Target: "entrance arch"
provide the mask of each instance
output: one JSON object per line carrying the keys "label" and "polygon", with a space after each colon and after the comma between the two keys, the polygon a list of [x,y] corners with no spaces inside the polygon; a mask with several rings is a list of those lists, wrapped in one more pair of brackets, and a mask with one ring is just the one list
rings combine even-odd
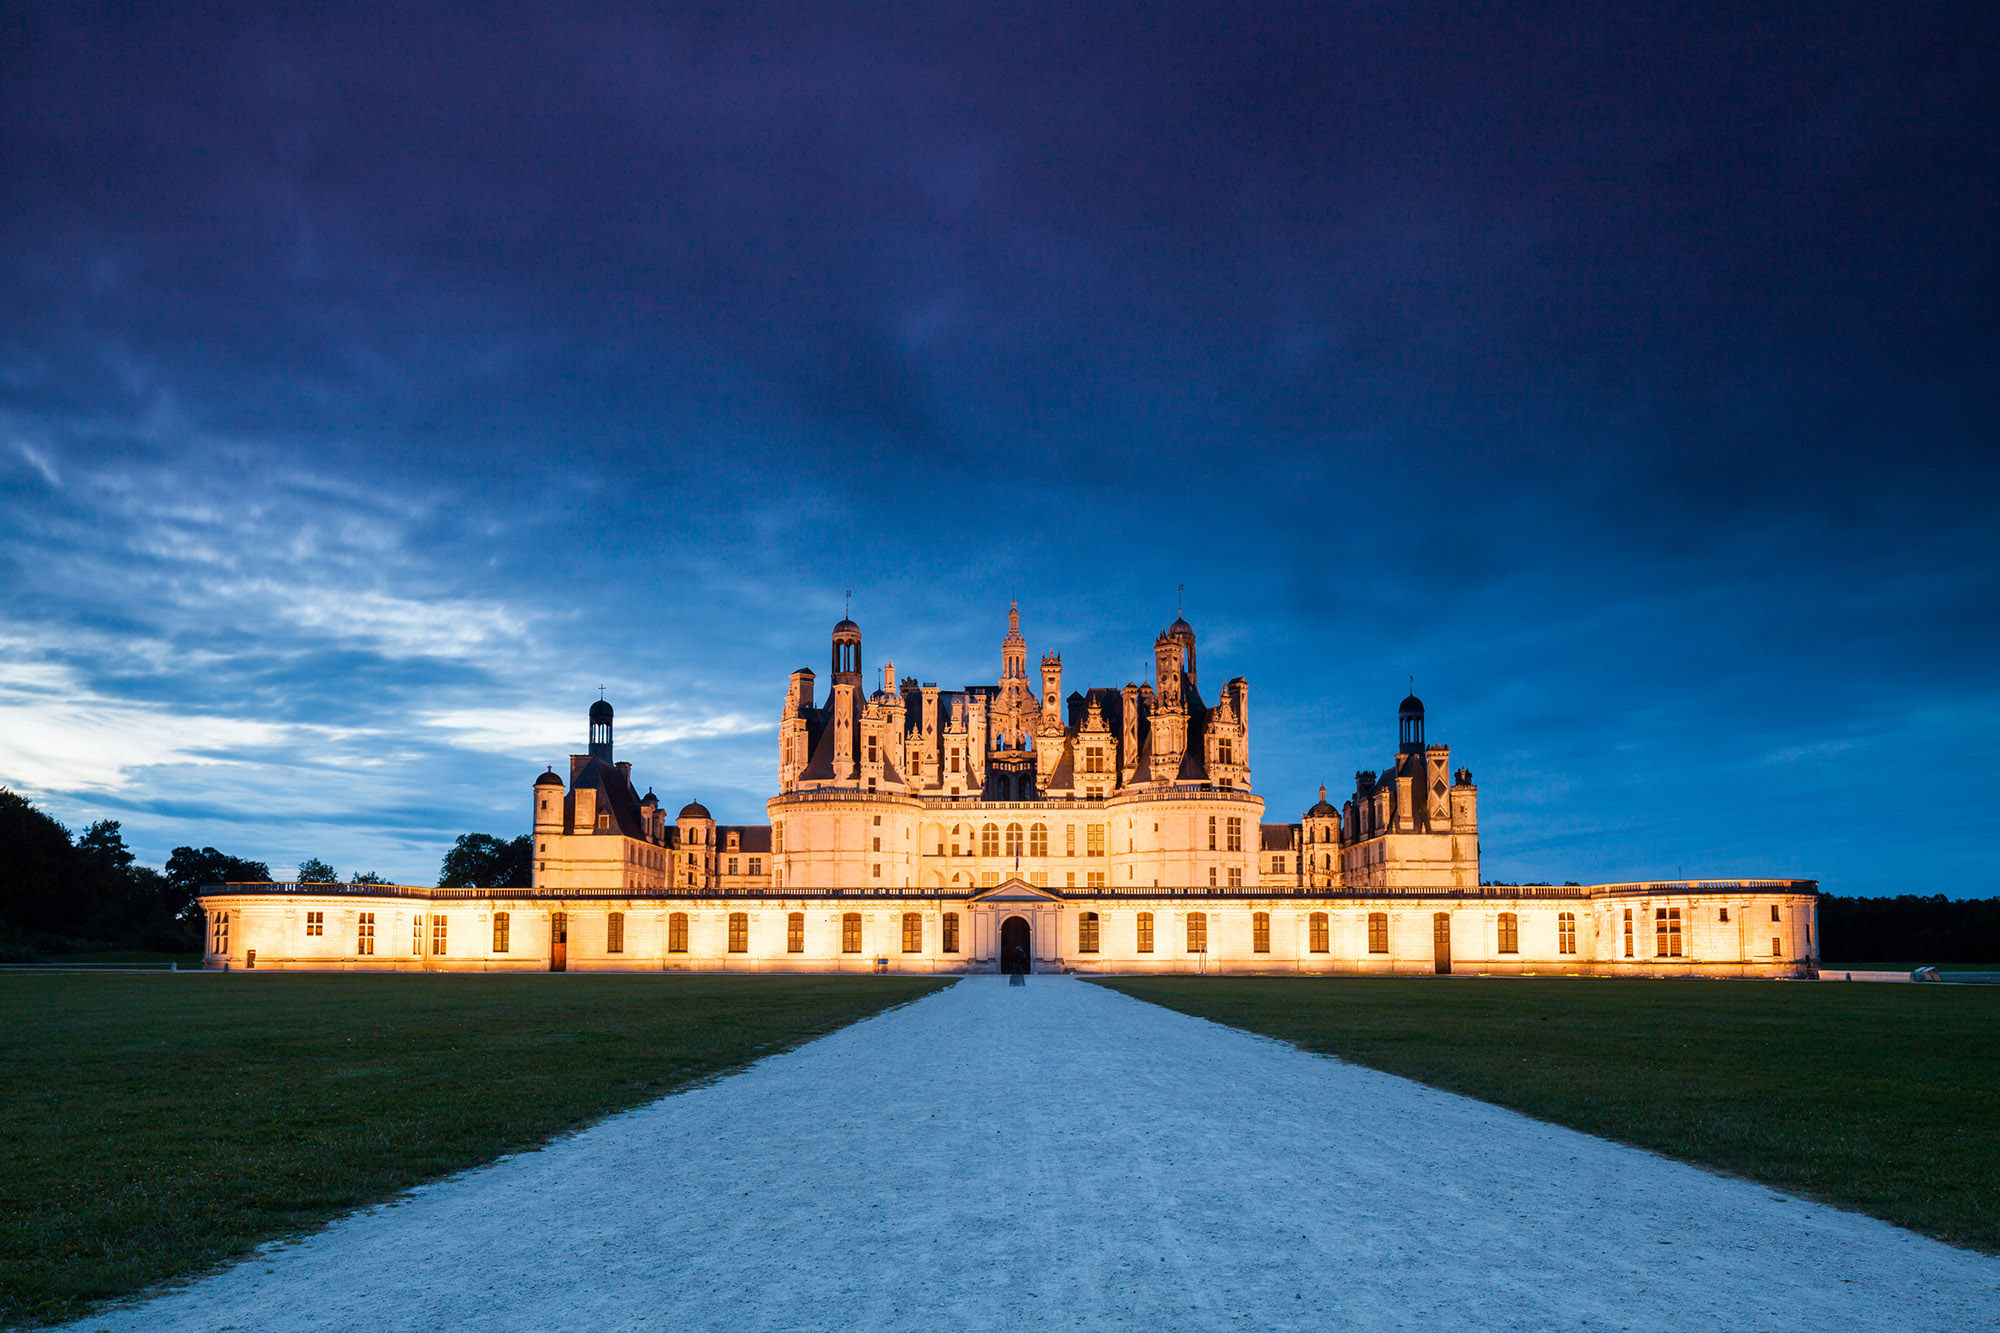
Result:
{"label": "entrance arch", "polygon": [[1022,916],[1010,916],[1002,924],[1000,936],[1000,951],[1001,971],[1005,974],[1032,972],[1032,943],[1030,925]]}

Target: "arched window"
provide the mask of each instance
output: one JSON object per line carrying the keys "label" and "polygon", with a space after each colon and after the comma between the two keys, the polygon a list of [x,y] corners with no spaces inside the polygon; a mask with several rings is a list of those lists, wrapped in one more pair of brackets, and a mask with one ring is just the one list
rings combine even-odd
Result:
{"label": "arched window", "polygon": [[1030,825],[1028,832],[1028,855],[1036,857],[1045,857],[1049,855],[1049,842],[1048,829],[1045,824],[1038,822]]}
{"label": "arched window", "polygon": [[1576,954],[1576,919],[1574,913],[1564,912],[1558,916],[1558,945],[1560,954]]}
{"label": "arched window", "polygon": [[959,915],[955,912],[943,913],[941,952],[953,954],[959,952]]}
{"label": "arched window", "polygon": [[1020,856],[1024,851],[1023,834],[1023,827],[1018,823],[1010,823],[1005,829],[1005,854],[1010,857]]}
{"label": "arched window", "polygon": [[997,825],[993,823],[987,823],[981,828],[980,843],[980,855],[987,857],[996,857],[1000,854],[999,847],[999,830]]}
{"label": "arched window", "polygon": [[791,953],[804,953],[804,930],[805,918],[803,912],[793,912],[788,915],[787,926],[787,950]]}
{"label": "arched window", "polygon": [[922,949],[922,926],[920,913],[907,912],[902,915],[902,948],[904,953],[920,953]]}
{"label": "arched window", "polygon": [[1270,953],[1270,917],[1268,912],[1253,912],[1253,953]]}
{"label": "arched window", "polygon": [[842,922],[842,952],[850,954],[859,954],[861,950],[861,917],[859,913],[850,912],[843,915]]}
{"label": "arched window", "polygon": [[1388,931],[1388,917],[1386,913],[1376,912],[1368,915],[1368,949],[1371,954],[1385,954],[1389,952]]}
{"label": "arched window", "polygon": [[1186,918],[1187,952],[1194,953],[1205,953],[1208,947],[1207,936],[1207,922],[1205,913],[1191,911]]}
{"label": "arched window", "polygon": [[729,914],[728,923],[728,953],[748,953],[748,915],[742,911]]}
{"label": "arched window", "polygon": [[1154,915],[1149,912],[1140,912],[1137,918],[1137,953],[1154,953]]}
{"label": "arched window", "polygon": [[1328,953],[1330,949],[1329,922],[1327,914],[1323,912],[1311,913],[1309,924],[1310,936],[1309,950],[1314,953]]}
{"label": "arched window", "polygon": [[610,912],[607,917],[607,936],[606,951],[610,954],[619,954],[624,953],[625,917],[623,912]]}
{"label": "arched window", "polygon": [[492,917],[493,933],[493,942],[492,951],[498,953],[510,952],[510,913],[503,911],[496,911]]}
{"label": "arched window", "polygon": [[671,953],[684,954],[688,952],[688,915],[683,912],[675,912],[669,915],[667,952]]}
{"label": "arched window", "polygon": [[1504,954],[1518,953],[1518,919],[1515,913],[1503,912],[1498,915],[1498,952]]}
{"label": "arched window", "polygon": [[1100,918],[1096,912],[1085,912],[1079,916],[1078,952],[1094,954],[1099,952],[1100,936]]}

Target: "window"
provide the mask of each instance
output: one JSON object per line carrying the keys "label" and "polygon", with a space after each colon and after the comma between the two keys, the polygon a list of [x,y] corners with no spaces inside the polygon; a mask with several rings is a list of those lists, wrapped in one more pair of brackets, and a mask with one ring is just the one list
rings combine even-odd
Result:
{"label": "window", "polygon": [[842,919],[842,949],[844,953],[857,954],[861,952],[861,917],[859,913],[845,913]]}
{"label": "window", "polygon": [[1066,825],[1065,838],[1065,855],[1073,858],[1076,854],[1076,828],[1074,824]]}
{"label": "window", "polygon": [[1625,909],[1623,918],[1624,956],[1630,958],[1634,956],[1634,925],[1632,909]]}
{"label": "window", "polygon": [[1084,772],[1094,774],[1106,772],[1104,750],[1102,746],[1086,746]]}
{"label": "window", "polygon": [[1663,957],[1682,957],[1682,929],[1681,908],[1656,908],[1656,955]]}
{"label": "window", "polygon": [[1049,853],[1049,839],[1047,825],[1038,822],[1031,825],[1028,831],[1028,855],[1036,857],[1046,857]]}
{"label": "window", "polygon": [[872,863],[872,876],[879,879],[881,876],[881,863]]}
{"label": "window", "polygon": [[1275,873],[1284,871],[1284,858],[1281,856],[1272,856],[1270,870]]}
{"label": "window", "polygon": [[492,951],[496,953],[505,953],[510,951],[510,912],[495,911],[492,918]]}
{"label": "window", "polygon": [[1778,957],[1782,955],[1781,939],[1778,937],[1772,937],[1772,948],[1771,952],[1773,957]]}
{"label": "window", "polygon": [[307,911],[306,916],[306,936],[324,936],[324,913],[320,911]]}
{"label": "window", "polygon": [[413,930],[411,944],[411,952],[413,956],[420,956],[423,951],[423,926],[424,918],[422,913],[413,914],[412,921]]}
{"label": "window", "polygon": [[881,838],[878,836],[872,839],[872,851],[879,853],[881,849]]}
{"label": "window", "polygon": [[1239,852],[1243,849],[1242,844],[1243,840],[1242,819],[1238,816],[1229,816],[1226,822],[1226,851]]}
{"label": "window", "polygon": [[791,912],[787,919],[787,951],[795,954],[804,952],[804,914],[800,912]]}
{"label": "window", "polygon": [[959,953],[959,918],[956,912],[948,912],[943,915],[941,951],[950,954]]}
{"label": "window", "polygon": [[980,855],[987,857],[995,857],[1000,854],[999,831],[998,826],[992,823],[987,823],[982,827],[980,841]]}
{"label": "window", "polygon": [[754,856],[748,859],[748,865],[747,870],[750,875],[760,875],[762,872],[762,858]]}
{"label": "window", "polygon": [[1310,930],[1309,941],[1309,951],[1315,953],[1330,953],[1329,923],[1327,914],[1323,912],[1316,912],[1311,914],[1309,921]]}
{"label": "window", "polygon": [[1729,922],[1729,907],[1719,907],[1718,920],[1723,923]]}
{"label": "window", "polygon": [[432,917],[432,944],[431,951],[433,955],[444,955],[447,951],[447,915],[435,913]]}
{"label": "window", "polygon": [[1209,885],[1212,889],[1218,886],[1218,871],[1216,867],[1210,866],[1208,870]]}
{"label": "window", "polygon": [[1137,931],[1137,953],[1152,953],[1154,949],[1154,918],[1151,912],[1142,912],[1138,914]]}
{"label": "window", "polygon": [[1019,823],[1010,823],[1005,829],[1005,854],[1010,857],[1017,857],[1024,852],[1023,829]]}
{"label": "window", "polygon": [[1576,954],[1576,921],[1574,913],[1564,912],[1558,916],[1558,950],[1560,954]]}
{"label": "window", "polygon": [[1105,855],[1105,826],[1101,824],[1091,824],[1086,827],[1086,855],[1090,857],[1101,857]]}
{"label": "window", "polygon": [[212,921],[212,929],[211,952],[218,954],[225,954],[229,952],[230,922],[228,911],[221,911],[213,914]]}
{"label": "window", "polygon": [[784,853],[784,828],[782,824],[776,824],[773,829],[774,844],[773,849],[774,853],[780,854]]}
{"label": "window", "polygon": [[1217,850],[1217,817],[1209,816],[1207,820],[1207,844],[1209,851]]}
{"label": "window", "polygon": [[982,872],[980,878],[980,883],[981,887],[996,887],[999,881],[999,876],[998,872]]}
{"label": "window", "polygon": [[1104,788],[1100,785],[1091,785],[1086,792],[1086,799],[1093,801],[1100,801],[1104,799]]}
{"label": "window", "polygon": [[623,954],[625,947],[625,913],[615,911],[608,914],[606,932],[606,953],[611,954]]}
{"label": "window", "polygon": [[748,953],[748,917],[746,912],[729,913],[727,950],[731,953]]}
{"label": "window", "polygon": [[688,952],[688,915],[683,912],[674,912],[669,916],[667,949],[669,953],[684,954]]}
{"label": "window", "polygon": [[609,817],[608,813],[601,813],[597,816],[596,823],[596,827],[601,830],[607,830],[609,826]]}
{"label": "window", "polygon": [[1227,871],[1227,882],[1229,887],[1236,888],[1242,887],[1242,868],[1238,866],[1230,866]]}
{"label": "window", "polygon": [[1255,912],[1253,916],[1253,953],[1270,953],[1270,915],[1266,912]]}
{"label": "window", "polygon": [[877,737],[871,733],[867,738],[867,763],[872,764],[878,763]]}
{"label": "window", "polygon": [[735,875],[739,873],[739,859],[735,857],[730,857],[727,861],[726,873],[730,875]]}
{"label": "window", "polygon": [[1780,922],[1780,910],[1777,904],[1771,906],[1771,920],[1774,924]]}
{"label": "window", "polygon": [[956,773],[960,771],[960,751],[955,747],[951,749],[949,759],[949,768],[951,772]]}
{"label": "window", "polygon": [[357,954],[363,956],[372,956],[375,951],[375,914],[371,912],[364,912],[359,914],[357,926]]}
{"label": "window", "polygon": [[1044,871],[1032,871],[1029,877],[1031,884],[1037,887],[1047,887],[1049,881],[1048,872]]}
{"label": "window", "polygon": [[1218,738],[1218,759],[1220,764],[1229,765],[1233,763],[1233,742],[1229,737]]}
{"label": "window", "polygon": [[1515,913],[1503,912],[1498,915],[1498,944],[1497,951],[1502,954],[1518,954],[1518,919]]}
{"label": "window", "polygon": [[1078,952],[1094,954],[1099,952],[1100,936],[1100,919],[1098,914],[1093,912],[1084,912],[1079,918]]}
{"label": "window", "polygon": [[1206,914],[1199,912],[1188,913],[1186,921],[1187,951],[1191,953],[1205,953],[1207,949],[1207,925]]}
{"label": "window", "polygon": [[1106,886],[1106,873],[1101,871],[1087,872],[1086,881],[1086,887],[1101,889]]}
{"label": "window", "polygon": [[921,916],[914,912],[907,912],[902,915],[902,951],[906,953],[920,953],[922,949],[922,925]]}
{"label": "window", "polygon": [[1389,952],[1388,931],[1388,918],[1386,913],[1376,912],[1368,916],[1368,949],[1371,954],[1385,954]]}

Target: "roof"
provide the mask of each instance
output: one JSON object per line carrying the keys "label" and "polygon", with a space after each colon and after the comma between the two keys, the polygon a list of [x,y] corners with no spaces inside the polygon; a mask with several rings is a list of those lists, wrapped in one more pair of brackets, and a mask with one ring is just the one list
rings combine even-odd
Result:
{"label": "roof", "polygon": [[683,819],[712,819],[710,812],[697,801],[691,801],[680,810],[678,818]]}
{"label": "roof", "polygon": [[738,851],[750,853],[769,853],[772,848],[772,825],[718,825],[718,843],[727,848],[727,838],[731,833],[738,835]]}
{"label": "roof", "polygon": [[1274,824],[1264,823],[1259,825],[1261,849],[1266,852],[1293,850],[1297,845],[1299,826],[1287,823]]}
{"label": "roof", "polygon": [[564,780],[550,769],[536,779],[534,785],[538,787],[549,786],[561,787],[565,786]]}
{"label": "roof", "polygon": [[612,720],[613,710],[606,700],[601,699],[592,704],[589,710],[589,719],[593,722]]}
{"label": "roof", "polygon": [[850,619],[845,617],[834,625],[833,633],[839,633],[845,631],[851,631],[858,634],[861,628]]}
{"label": "roof", "polygon": [[1399,706],[1399,715],[1423,716],[1425,710],[1422,701],[1412,693],[1406,696]]}

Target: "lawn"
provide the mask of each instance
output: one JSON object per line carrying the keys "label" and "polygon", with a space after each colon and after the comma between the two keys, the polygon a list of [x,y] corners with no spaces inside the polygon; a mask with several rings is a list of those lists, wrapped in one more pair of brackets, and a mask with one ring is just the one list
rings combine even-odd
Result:
{"label": "lawn", "polygon": [[2000,987],[1600,979],[1266,978],[1109,978],[1102,983],[1129,995],[1527,1113],[1533,1116],[1861,1211],[1962,1245],[2000,1251]]}
{"label": "lawn", "polygon": [[268,1239],[313,1228],[340,1213],[525,1147],[938,989],[939,980],[881,977],[183,975],[0,975],[0,1324],[77,1317],[94,1302],[202,1270]]}

